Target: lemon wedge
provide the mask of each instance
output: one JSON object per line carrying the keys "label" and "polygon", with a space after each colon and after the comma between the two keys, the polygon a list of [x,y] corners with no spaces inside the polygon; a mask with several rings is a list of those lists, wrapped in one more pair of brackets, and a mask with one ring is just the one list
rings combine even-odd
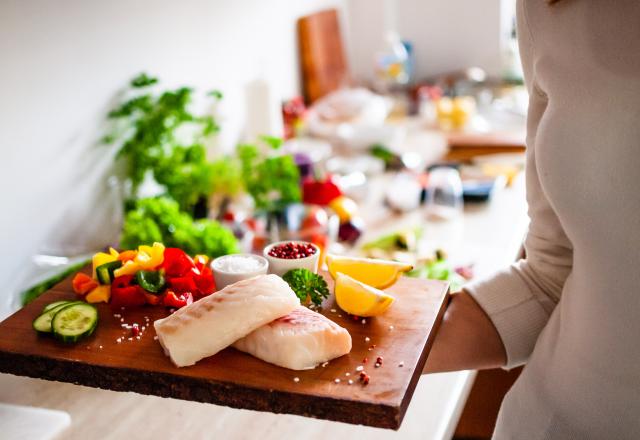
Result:
{"label": "lemon wedge", "polygon": [[348,275],[356,280],[379,289],[384,289],[394,284],[402,273],[410,271],[414,268],[409,264],[387,260],[327,255],[326,260],[331,277],[335,279],[338,272]]}
{"label": "lemon wedge", "polygon": [[391,296],[380,290],[360,282],[345,274],[338,273],[336,277],[335,290],[335,295],[337,303],[341,309],[351,314],[364,317],[377,316],[383,314],[391,305],[395,299]]}

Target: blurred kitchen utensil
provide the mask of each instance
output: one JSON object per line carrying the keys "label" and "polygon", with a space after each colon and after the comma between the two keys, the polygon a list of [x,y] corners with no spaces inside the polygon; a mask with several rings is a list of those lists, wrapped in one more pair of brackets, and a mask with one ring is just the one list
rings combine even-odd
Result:
{"label": "blurred kitchen utensil", "polygon": [[324,140],[307,137],[297,137],[286,141],[283,145],[283,152],[294,155],[300,153],[306,154],[314,164],[325,160],[331,156],[332,152],[331,144]]}
{"label": "blurred kitchen utensil", "polygon": [[385,200],[388,206],[397,211],[406,212],[416,209],[419,207],[422,190],[418,177],[414,173],[406,172],[401,172],[396,174],[386,188],[385,195]]}
{"label": "blurred kitchen utensil", "polygon": [[308,130],[311,135],[325,139],[332,143],[346,148],[350,150],[366,150],[374,144],[381,144],[389,146],[399,145],[406,136],[406,128],[385,124],[386,119],[392,107],[392,100],[362,88],[345,88],[333,92],[316,102],[309,110],[307,117]]}
{"label": "blurred kitchen utensil", "polygon": [[429,173],[428,180],[427,203],[426,209],[427,217],[432,220],[448,220],[457,217],[462,213],[463,203],[463,188],[459,172],[455,168],[443,166],[432,168]]}

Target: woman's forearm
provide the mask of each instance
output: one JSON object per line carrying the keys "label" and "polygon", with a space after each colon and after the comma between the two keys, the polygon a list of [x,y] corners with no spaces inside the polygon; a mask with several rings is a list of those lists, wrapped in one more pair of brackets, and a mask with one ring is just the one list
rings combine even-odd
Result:
{"label": "woman's forearm", "polygon": [[467,292],[463,291],[453,295],[435,339],[434,344],[426,362],[424,373],[428,373],[474,369],[484,369],[502,367],[506,362],[506,353],[501,339],[490,319],[482,309]]}

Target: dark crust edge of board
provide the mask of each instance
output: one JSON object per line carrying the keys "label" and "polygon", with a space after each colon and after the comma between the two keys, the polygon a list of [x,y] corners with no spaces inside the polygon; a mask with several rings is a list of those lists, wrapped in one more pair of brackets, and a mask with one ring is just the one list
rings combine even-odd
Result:
{"label": "dark crust edge of board", "polygon": [[[401,407],[320,397],[311,397],[299,394],[254,388],[238,387],[232,384],[180,376],[157,372],[146,372],[132,369],[90,365],[79,362],[56,360],[40,356],[6,352],[0,352],[0,372],[33,378],[64,382],[115,391],[126,392],[214,404],[236,408],[283,414],[290,414],[320,419],[379,428],[398,430],[410,399],[403,401]],[[409,398],[417,382],[418,375],[410,385]]]}
{"label": "dark crust edge of board", "polygon": [[444,314],[451,300],[450,285],[449,285],[446,292],[439,311],[435,320],[435,324],[431,330],[421,355],[417,362],[416,369],[411,379],[399,409],[399,420],[398,425],[401,424],[410,403],[420,377],[422,376],[426,361],[431,350],[437,333],[443,320]]}

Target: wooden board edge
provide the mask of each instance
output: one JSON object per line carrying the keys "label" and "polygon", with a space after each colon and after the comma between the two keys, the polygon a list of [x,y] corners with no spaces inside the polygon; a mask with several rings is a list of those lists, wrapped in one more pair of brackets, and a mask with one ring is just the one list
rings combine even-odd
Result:
{"label": "wooden board edge", "polygon": [[409,405],[418,382],[423,373],[426,362],[443,319],[445,313],[451,299],[450,284],[448,284],[446,290],[433,326],[430,332],[421,355],[418,360],[416,368],[411,378],[410,382],[399,409],[399,414],[398,427],[401,424]]}
{"label": "wooden board edge", "polygon": [[245,409],[278,414],[289,414],[331,421],[395,430],[399,429],[407,405],[403,402],[404,410],[394,406],[337,399],[255,388],[239,387],[232,384],[155,372],[142,372],[138,370],[90,365],[84,363],[65,360],[54,360],[47,357],[0,351],[0,372],[39,379],[64,382],[119,392],[134,392],[139,394],[214,404],[239,409]]}

